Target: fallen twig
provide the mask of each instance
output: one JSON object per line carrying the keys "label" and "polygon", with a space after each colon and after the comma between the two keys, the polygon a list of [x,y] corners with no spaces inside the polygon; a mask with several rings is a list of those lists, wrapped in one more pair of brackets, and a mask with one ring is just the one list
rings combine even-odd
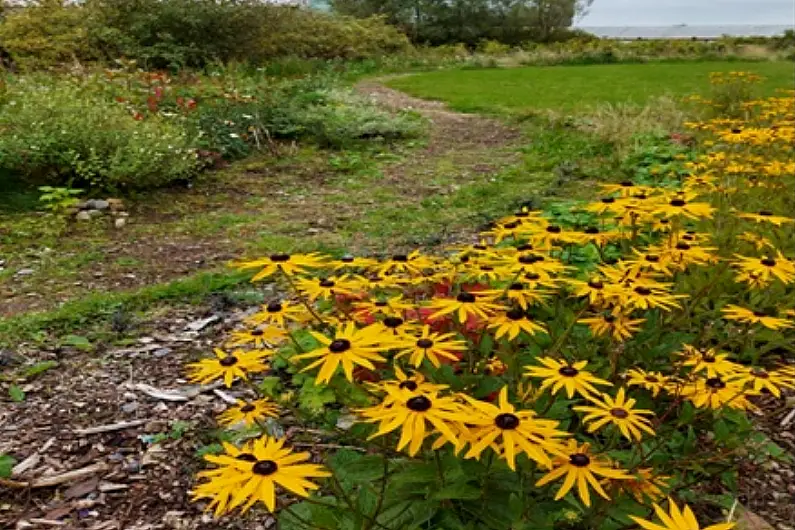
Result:
{"label": "fallen twig", "polygon": [[34,488],[42,488],[54,486],[86,477],[92,475],[103,472],[109,469],[107,463],[98,463],[89,466],[57,475],[43,477],[31,482],[24,482],[5,479],[0,479],[0,486],[17,489]]}
{"label": "fallen twig", "polygon": [[84,429],[77,429],[73,432],[78,435],[86,435],[97,434],[116,431],[144,425],[149,420],[134,420],[132,421],[124,421],[112,424],[103,425]]}
{"label": "fallen twig", "polygon": [[780,424],[781,427],[785,427],[791,423],[795,420],[795,408],[793,408],[793,410],[788,413],[783,419]]}

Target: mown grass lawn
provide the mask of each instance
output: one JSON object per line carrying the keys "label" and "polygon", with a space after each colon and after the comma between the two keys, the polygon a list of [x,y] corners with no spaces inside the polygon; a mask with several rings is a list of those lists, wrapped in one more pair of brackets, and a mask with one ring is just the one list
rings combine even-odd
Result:
{"label": "mown grass lawn", "polygon": [[792,88],[795,76],[792,62],[723,62],[660,63],[572,66],[530,67],[505,69],[451,70],[426,73],[397,78],[387,82],[389,86],[422,98],[444,100],[454,109],[465,112],[487,112],[506,113],[536,109],[551,109],[565,111],[579,110],[605,103],[633,102],[643,103],[652,97],[668,95],[676,97],[709,93],[709,72],[748,71],[765,76],[765,81],[758,87],[761,94],[769,94],[780,88]]}

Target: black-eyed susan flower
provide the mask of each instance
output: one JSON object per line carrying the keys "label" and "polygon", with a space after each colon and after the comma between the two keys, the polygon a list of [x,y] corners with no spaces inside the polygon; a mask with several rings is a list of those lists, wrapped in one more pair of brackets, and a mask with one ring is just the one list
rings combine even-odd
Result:
{"label": "black-eyed susan flower", "polygon": [[228,353],[217,347],[214,351],[216,357],[201,360],[187,365],[190,382],[205,384],[218,379],[223,379],[225,385],[229,388],[237,377],[247,381],[249,374],[260,373],[269,369],[269,365],[263,360],[272,354],[266,350],[252,350],[248,351],[238,350]]}
{"label": "black-eyed susan flower", "polygon": [[[645,519],[634,516],[629,516],[632,520],[645,530],[702,530],[696,518],[689,506],[685,505],[681,511],[673,501],[669,498],[669,513],[667,513],[657,504],[652,504],[661,524],[657,524]],[[703,530],[729,530],[735,527],[735,523],[722,523],[705,527]]]}
{"label": "black-eyed susan flower", "polygon": [[424,271],[433,268],[435,261],[429,257],[423,255],[417,250],[407,254],[397,254],[392,256],[384,262],[377,265],[372,268],[380,275],[399,273],[407,273],[411,275],[422,275]]}
{"label": "black-eyed susan flower", "polygon": [[735,379],[717,377],[700,378],[682,387],[682,395],[688,399],[698,408],[720,409],[726,407],[743,410],[753,408],[747,397],[751,391],[746,391],[744,383]]}
{"label": "black-eyed susan flower", "polygon": [[400,451],[407,447],[410,455],[414,456],[419,452],[426,437],[431,434],[437,433],[454,446],[458,443],[458,437],[451,425],[466,422],[472,414],[453,398],[440,395],[438,392],[426,392],[412,391],[407,388],[396,388],[384,385],[383,390],[387,393],[384,403],[372,407],[359,410],[364,422],[379,424],[378,430],[369,437],[370,440],[401,428],[401,434],[396,448]]}
{"label": "black-eyed susan flower", "polygon": [[627,480],[622,480],[618,483],[622,489],[634,497],[638,502],[644,504],[649,498],[653,501],[661,498],[665,495],[664,490],[670,487],[669,481],[670,477],[655,474],[655,471],[651,468],[640,468],[636,470],[631,478]]}
{"label": "black-eyed susan flower", "polygon": [[[423,374],[418,371],[409,374],[404,373],[399,366],[395,365],[394,369],[396,380],[387,380],[370,384],[374,391],[381,392],[387,387],[405,390],[418,393],[427,393],[440,392],[449,388],[447,385],[437,384],[427,381]],[[391,402],[391,395],[387,394],[382,402],[382,406],[388,406]]]}
{"label": "black-eyed susan flower", "polygon": [[504,261],[501,263],[510,276],[515,276],[520,273],[529,274],[536,274],[546,280],[565,271],[566,267],[561,261],[557,260],[542,252],[531,250],[517,252],[507,251],[503,254]]}
{"label": "black-eyed susan flower", "polygon": [[404,300],[402,294],[390,297],[386,297],[354,303],[354,310],[358,317],[383,316],[402,317],[406,311],[413,309],[414,305]]}
{"label": "black-eyed susan flower", "polygon": [[316,379],[316,383],[328,383],[341,365],[348,381],[353,381],[353,371],[355,366],[363,366],[371,370],[376,369],[372,362],[382,362],[386,360],[383,356],[378,353],[382,348],[379,344],[381,338],[371,328],[357,329],[355,323],[349,323],[344,327],[338,329],[333,339],[319,333],[311,331],[312,336],[324,346],[319,348],[293,357],[294,362],[306,359],[316,359],[300,371],[304,372],[321,366]]}
{"label": "black-eyed susan flower", "polygon": [[358,283],[343,276],[341,277],[313,278],[300,278],[296,280],[296,285],[299,292],[309,300],[314,301],[321,299],[327,300],[332,298],[337,295],[353,294],[358,289]]}
{"label": "black-eyed susan flower", "polygon": [[577,235],[581,243],[591,243],[599,247],[603,247],[611,242],[619,240],[625,237],[620,231],[614,230],[601,230],[595,226],[585,227],[585,229]]}
{"label": "black-eyed susan flower", "polygon": [[627,386],[639,386],[650,391],[655,398],[663,390],[665,390],[669,382],[669,378],[658,372],[652,371],[648,372],[640,369],[634,368],[628,370],[625,375]]}
{"label": "black-eyed susan flower", "polygon": [[[528,310],[530,306],[537,304],[543,303],[550,294],[534,285],[528,281],[517,281],[512,283],[503,289],[497,289],[482,291],[481,293],[486,296],[503,297],[516,304],[524,310]],[[554,286],[553,281],[543,282],[548,286]]]}
{"label": "black-eyed susan flower", "polygon": [[749,243],[753,245],[756,249],[756,250],[760,251],[766,248],[774,248],[773,243],[767,238],[759,234],[752,232],[744,232],[738,236],[738,239]]}
{"label": "black-eyed susan flower", "polygon": [[603,193],[610,195],[617,193],[623,197],[629,197],[641,193],[651,193],[655,189],[647,186],[637,185],[633,182],[629,180],[625,180],[618,183],[603,183],[598,185]]}
{"label": "black-eyed susan flower", "polygon": [[636,283],[628,288],[615,288],[611,287],[611,295],[617,299],[617,307],[624,308],[629,310],[636,309],[648,309],[659,308],[665,311],[669,311],[680,306],[676,299],[685,298],[688,296],[684,295],[671,294],[662,288],[646,286]]}
{"label": "black-eyed susan flower", "polygon": [[695,374],[705,371],[708,377],[713,377],[729,375],[737,373],[742,370],[742,366],[728,359],[728,354],[718,352],[713,348],[703,349],[699,349],[691,345],[683,345],[683,351],[678,354],[685,358],[682,366],[690,367],[693,374]]}
{"label": "black-eyed susan flower", "polygon": [[588,444],[579,445],[576,440],[570,439],[563,454],[554,458],[552,470],[536,482],[536,486],[543,486],[564,477],[564,481],[555,497],[555,501],[563,498],[576,484],[579,497],[586,506],[591,506],[591,501],[589,487],[594,489],[599,495],[606,499],[610,499],[600,483],[598,477],[621,480],[632,478],[622,470],[613,468],[610,462],[590,453]]}
{"label": "black-eyed susan flower", "polygon": [[731,379],[735,382],[744,384],[755,393],[767,391],[776,397],[781,397],[781,389],[786,388],[790,389],[795,388],[795,377],[791,376],[784,372],[777,370],[768,371],[761,368],[752,367],[744,369]]}
{"label": "black-eyed susan flower", "polygon": [[229,408],[218,416],[218,423],[224,426],[230,426],[242,423],[246,426],[252,426],[264,419],[268,417],[276,418],[279,414],[279,407],[274,403],[265,398],[251,401],[238,400],[237,404]]}
{"label": "black-eyed susan flower", "polygon": [[775,279],[779,280],[785,284],[795,282],[795,265],[778,251],[776,257],[764,256],[760,258],[735,255],[736,259],[734,263],[739,272],[736,276],[737,282],[747,283],[753,287],[765,287]]}
{"label": "black-eyed susan flower", "polygon": [[336,270],[343,269],[365,269],[374,267],[378,265],[378,261],[372,258],[360,257],[346,255],[330,263],[332,268]]}
{"label": "black-eyed susan flower", "polygon": [[762,222],[770,223],[776,226],[782,226],[783,224],[795,222],[795,219],[790,218],[783,216],[778,216],[767,210],[763,210],[756,213],[738,213],[736,217],[754,221],[758,223],[764,223]]}
{"label": "black-eyed susan flower", "polygon": [[508,389],[504,386],[499,394],[498,405],[474,399],[469,396],[464,396],[474,411],[466,423],[470,426],[470,448],[465,458],[478,458],[487,447],[494,447],[500,457],[504,458],[512,470],[516,469],[515,461],[517,454],[523,453],[543,467],[549,469],[552,463],[549,454],[561,451],[559,438],[569,436],[566,432],[558,429],[559,425],[556,421],[536,418],[534,411],[518,411],[508,400]]}
{"label": "black-eyed susan flower", "polygon": [[671,275],[670,264],[671,259],[666,253],[656,252],[648,248],[646,251],[640,251],[636,249],[632,249],[635,256],[634,258],[625,260],[627,268],[631,271],[648,271],[662,275],[667,276]]}
{"label": "black-eyed susan flower", "polygon": [[324,267],[327,263],[325,257],[317,253],[303,254],[305,255],[296,254],[292,255],[283,253],[281,254],[274,254],[264,258],[250,261],[237,263],[236,267],[242,270],[255,268],[262,269],[250,280],[253,282],[261,280],[270,276],[280,271],[289,276],[306,273],[313,269]]}
{"label": "black-eyed susan flower", "polygon": [[564,281],[572,287],[572,292],[573,296],[582,297],[587,297],[590,304],[595,305],[599,305],[606,301],[606,296],[610,294],[607,289],[608,283],[607,279],[599,275],[595,275],[586,281],[571,279]]}
{"label": "black-eyed susan flower", "polygon": [[425,325],[417,336],[406,335],[395,345],[401,349],[394,358],[409,356],[409,362],[415,367],[419,367],[426,358],[436,368],[441,366],[440,357],[452,361],[459,361],[462,352],[467,350],[466,341],[456,340],[454,333],[436,333],[431,331],[430,326]]}
{"label": "black-eyed susan flower", "polygon": [[253,329],[247,330],[238,330],[231,332],[228,346],[251,346],[255,348],[261,349],[281,344],[288,339],[288,335],[284,330],[274,326],[258,326]]}
{"label": "black-eyed susan flower", "polygon": [[653,411],[634,408],[636,400],[631,398],[627,399],[624,388],[620,388],[615,398],[606,394],[602,394],[602,401],[593,396],[589,397],[593,406],[575,406],[574,410],[587,413],[583,418],[583,423],[588,424],[588,432],[595,432],[606,425],[611,424],[616,426],[625,438],[640,441],[643,437],[642,431],[653,436],[655,433],[651,426],[651,421],[646,416],[654,415]]}
{"label": "black-eyed susan flower", "polygon": [[653,213],[667,217],[681,216],[692,219],[711,218],[714,210],[714,208],[707,203],[701,202],[693,202],[697,195],[693,193],[678,192],[667,197],[665,202],[656,208]]}
{"label": "black-eyed susan flower", "polygon": [[432,320],[448,314],[456,314],[460,323],[466,322],[470,315],[477,318],[486,319],[502,307],[498,304],[494,303],[494,297],[488,296],[478,293],[462,291],[454,298],[437,298],[431,301],[429,307],[437,310],[428,317]]}
{"label": "black-eyed susan flower", "polygon": [[560,389],[565,389],[567,395],[570,399],[577,393],[586,397],[593,394],[599,395],[599,391],[592,385],[612,386],[612,383],[596,377],[583,369],[588,365],[588,361],[580,361],[572,364],[549,357],[545,357],[536,359],[544,366],[526,366],[526,376],[543,379],[540,389],[544,390],[551,387],[551,392],[554,396]]}
{"label": "black-eyed susan flower", "polygon": [[727,304],[721,311],[724,319],[731,320],[747,324],[759,324],[769,329],[776,330],[793,327],[795,324],[786,318],[782,318],[766,312],[756,311],[731,304]]}
{"label": "black-eyed susan flower", "polygon": [[502,336],[507,336],[508,340],[514,340],[520,333],[524,332],[531,336],[537,333],[546,333],[545,327],[531,319],[527,312],[519,307],[515,307],[492,316],[488,320],[488,327],[495,330],[495,338],[499,340]]}
{"label": "black-eyed susan flower", "polygon": [[623,341],[629,338],[635,333],[640,330],[640,326],[645,322],[645,319],[633,319],[627,314],[620,311],[615,311],[611,312],[604,312],[594,317],[578,319],[577,322],[588,325],[592,334],[597,337],[608,336],[618,341]]}
{"label": "black-eyed susan flower", "polygon": [[719,261],[714,252],[716,249],[712,247],[703,247],[694,241],[682,238],[670,242],[662,246],[654,248],[656,251],[665,256],[668,261],[668,266],[676,270],[684,270],[690,265],[707,265]]}
{"label": "black-eyed susan flower", "polygon": [[274,324],[284,329],[289,321],[299,322],[307,319],[308,312],[304,306],[288,301],[274,301],[262,306],[261,310],[249,317],[247,321],[254,325],[269,324]]}
{"label": "black-eyed susan flower", "polygon": [[213,509],[217,518],[240,507],[244,513],[258,502],[262,502],[270,512],[276,511],[276,486],[279,486],[300,497],[309,497],[309,490],[317,490],[319,486],[307,479],[326,477],[332,475],[320,465],[305,463],[311,456],[309,452],[295,453],[284,447],[285,441],[264,436],[247,444],[239,449],[228,443],[223,444],[225,453],[221,455],[205,455],[205,460],[219,467],[198,473],[199,479],[207,479],[207,482],[198,485],[193,492],[193,500],[211,499],[207,509]]}

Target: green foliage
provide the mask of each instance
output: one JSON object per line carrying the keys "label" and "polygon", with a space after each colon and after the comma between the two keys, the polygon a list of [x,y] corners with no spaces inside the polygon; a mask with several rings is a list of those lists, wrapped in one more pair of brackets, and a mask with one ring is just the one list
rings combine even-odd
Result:
{"label": "green foliage", "polygon": [[80,202],[77,197],[84,192],[83,190],[77,189],[47,186],[38,187],[42,194],[39,199],[47,211],[56,216],[63,216]]}
{"label": "green foliage", "polygon": [[24,402],[26,395],[22,388],[17,385],[11,385],[8,390],[8,393],[11,400],[16,403]]}
{"label": "green foliage", "polygon": [[189,178],[200,168],[192,145],[194,139],[178,124],[160,117],[137,122],[125,108],[76,83],[63,81],[56,84],[34,84],[22,82],[9,86],[8,102],[0,108],[0,129],[4,129],[0,141],[0,169],[16,172],[33,182],[45,182],[53,184],[80,184],[95,188],[120,191],[150,188]]}
{"label": "green foliage", "polygon": [[0,478],[10,478],[11,474],[13,468],[16,463],[15,459],[9,455],[0,452]]}

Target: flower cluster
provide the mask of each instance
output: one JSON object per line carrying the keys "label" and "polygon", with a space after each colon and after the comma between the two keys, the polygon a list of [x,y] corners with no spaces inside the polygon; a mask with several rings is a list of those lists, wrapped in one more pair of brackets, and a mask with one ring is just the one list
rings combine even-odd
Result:
{"label": "flower cluster", "polygon": [[[657,457],[686,438],[694,425],[710,430],[726,416],[742,419],[743,411],[795,387],[795,370],[778,354],[795,323],[795,264],[783,249],[793,247],[792,218],[767,208],[793,206],[782,190],[793,186],[790,146],[795,118],[782,97],[752,102],[753,118],[730,126],[719,120],[699,123],[707,150],[682,157],[676,172],[600,185],[597,200],[575,207],[565,221],[546,212],[523,209],[494,223],[474,244],[454,247],[442,256],[414,252],[384,258],[282,253],[236,264],[254,272],[254,281],[279,281],[286,294],[263,305],[214,357],[191,365],[193,380],[203,383],[222,378],[227,386],[282,365],[291,376],[281,382],[288,398],[280,401],[277,393],[238,403],[219,419],[224,424],[258,425],[287,407],[295,414],[301,398],[294,381],[309,374],[316,388],[328,388],[368,431],[359,446],[367,452],[378,439],[385,451],[382,496],[389,490],[388,459],[403,453],[419,460],[442,454],[466,461],[500,462],[522,477],[521,491],[590,507],[596,498],[628,498],[643,506],[662,500],[695,471],[672,455]],[[283,442],[265,438],[239,448],[226,444],[223,456],[206,457],[219,467],[203,472],[194,496],[207,499],[217,515],[261,501],[274,511],[274,482],[303,498],[318,485],[307,480],[328,474],[321,466],[294,463],[309,458],[283,449]],[[670,514],[655,504],[662,526],[627,511],[622,520],[649,528],[699,528],[692,511],[670,502]],[[727,455],[733,447],[721,437],[699,441],[705,454],[712,455],[718,443]],[[371,521],[377,527],[381,500]]]}

